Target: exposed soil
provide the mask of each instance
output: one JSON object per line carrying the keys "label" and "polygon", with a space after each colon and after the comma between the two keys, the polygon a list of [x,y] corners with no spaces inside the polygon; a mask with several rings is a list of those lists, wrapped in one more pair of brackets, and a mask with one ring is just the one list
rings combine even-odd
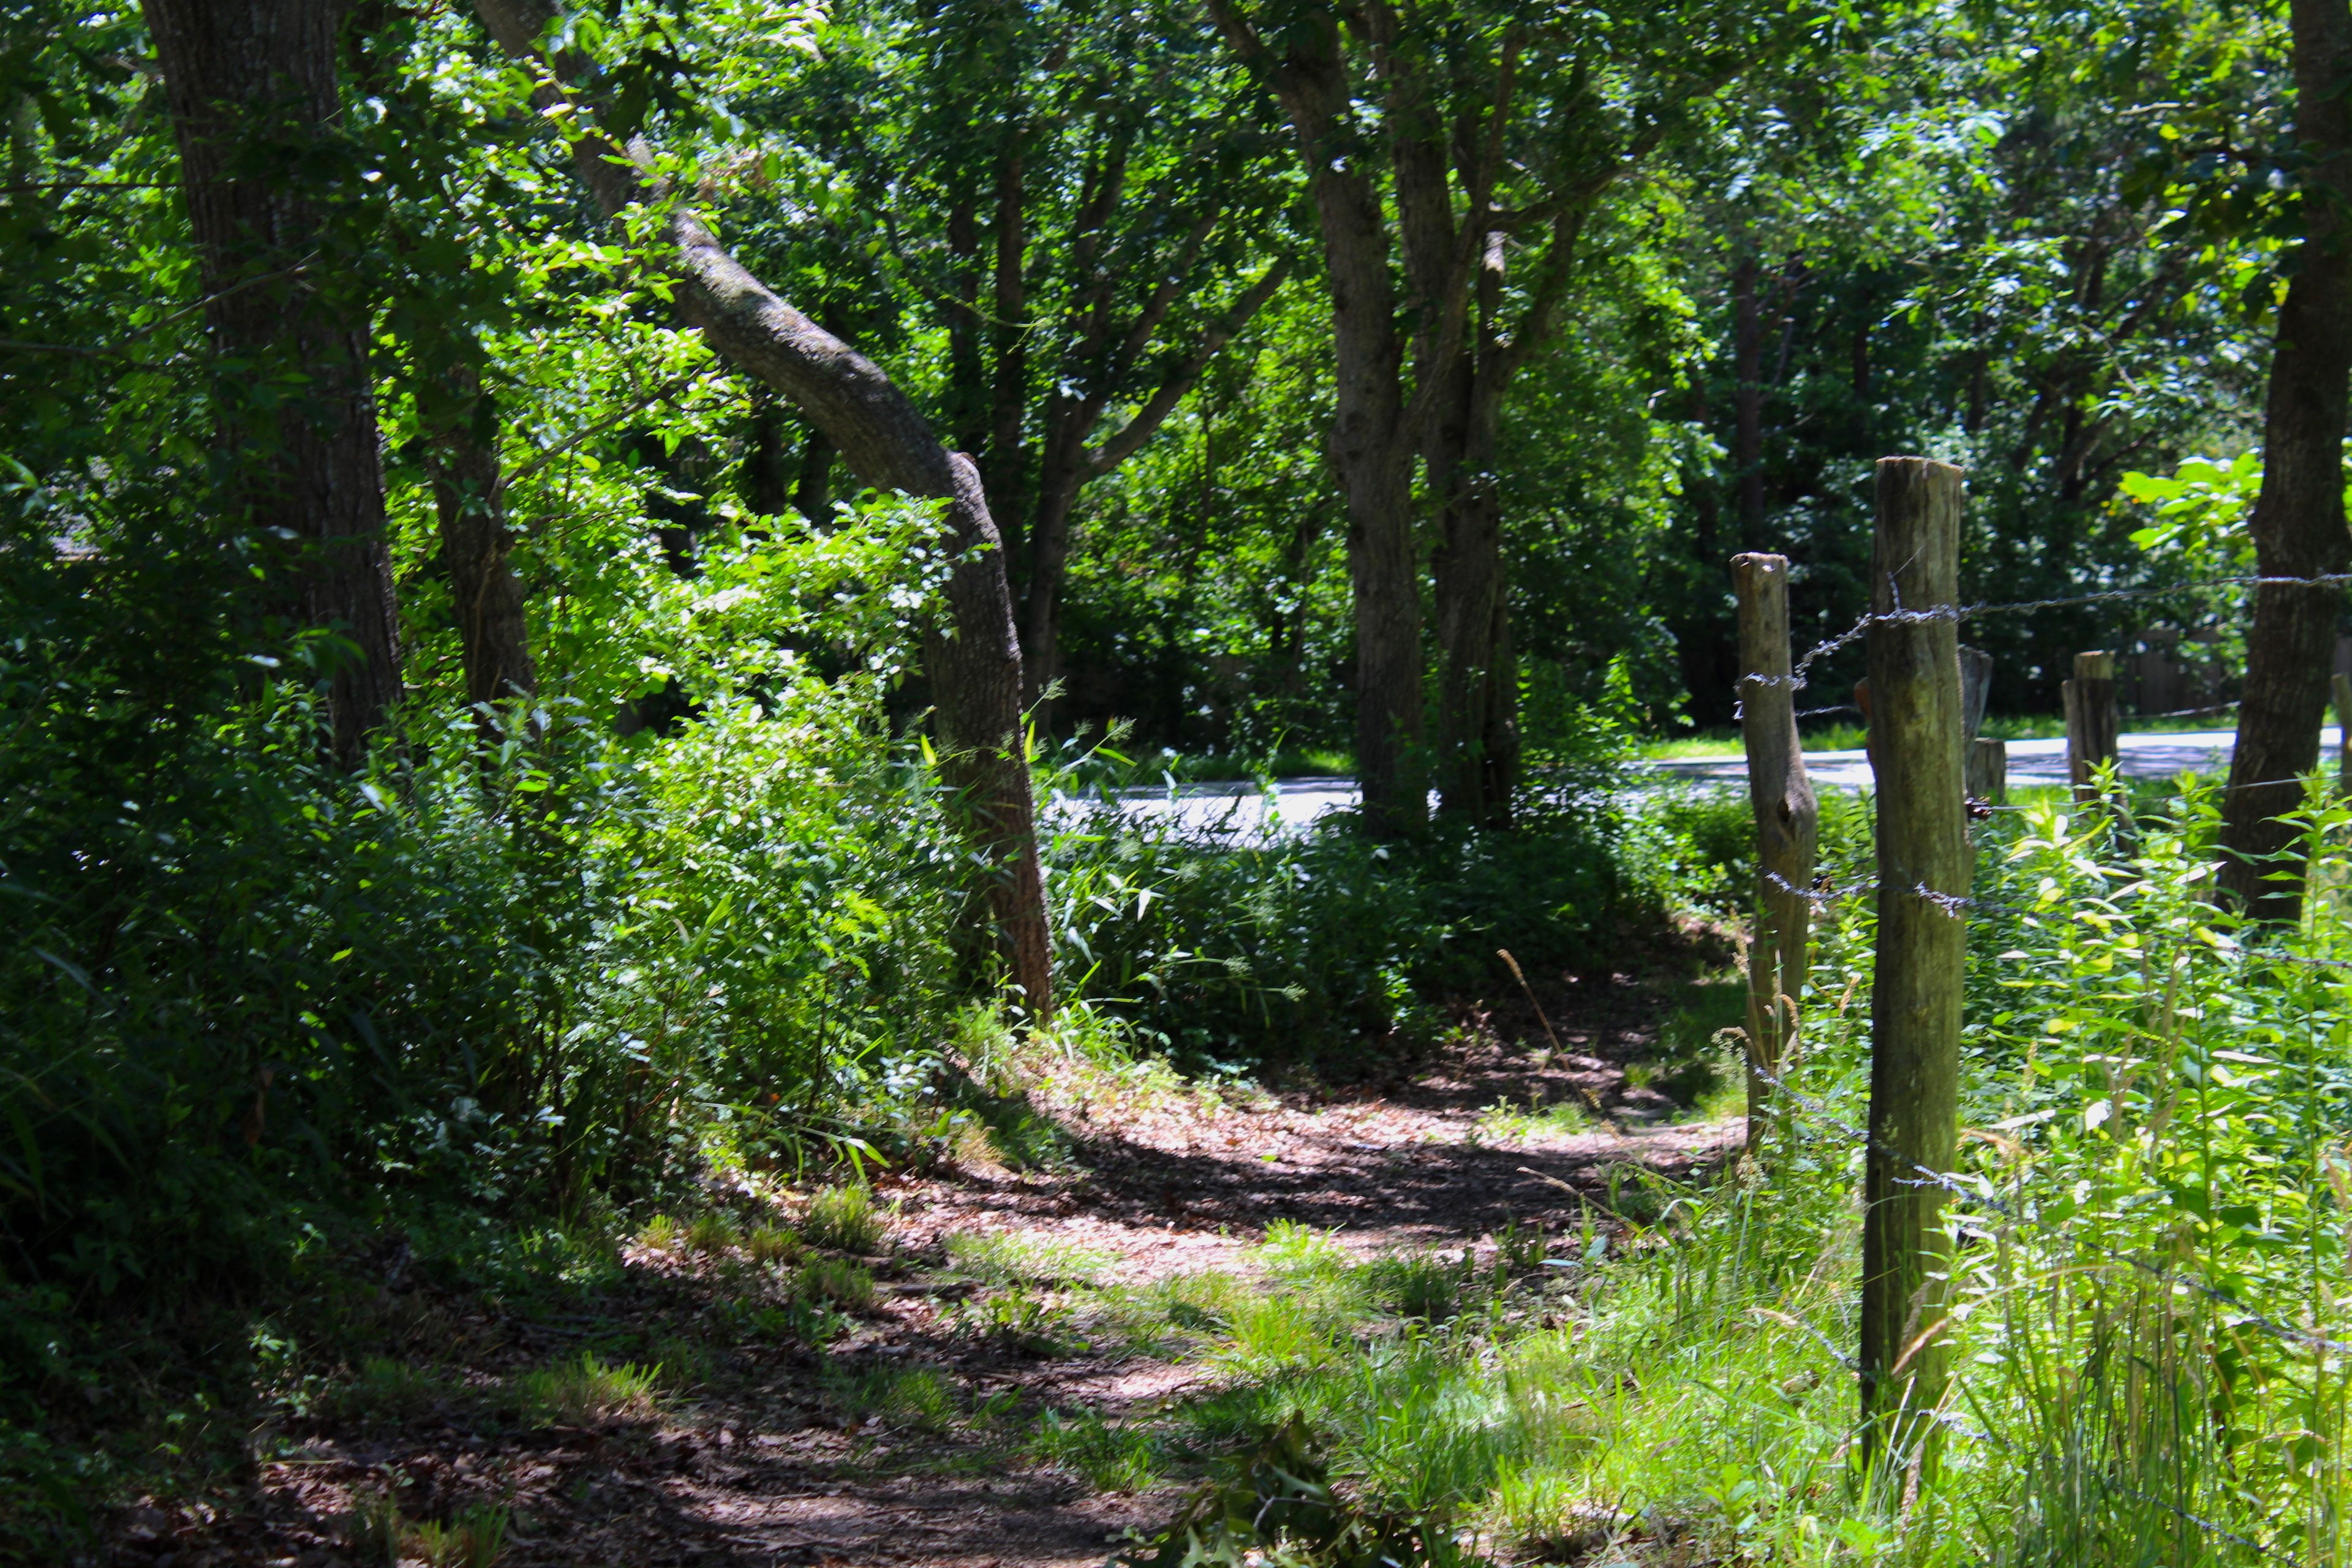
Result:
{"label": "exposed soil", "polygon": [[[1097,1495],[1074,1476],[1024,1458],[1017,1437],[1038,1410],[1090,1410],[1114,1421],[1202,1388],[1202,1370],[1114,1348],[1034,1352],[1018,1335],[974,1333],[959,1303],[971,1287],[942,1273],[946,1235],[1010,1229],[1047,1235],[1111,1257],[1110,1280],[1126,1285],[1211,1268],[1246,1273],[1249,1252],[1276,1218],[1332,1230],[1352,1249],[1474,1246],[1507,1221],[1559,1230],[1577,1224],[1615,1165],[1680,1174],[1724,1156],[1737,1124],[1656,1122],[1662,1097],[1628,1087],[1622,1065],[1653,1047],[1667,1007],[1668,976],[1557,976],[1544,990],[1561,1049],[1556,1051],[1527,1004],[1464,1008],[1456,1039],[1413,1072],[1361,1086],[1266,1095],[1129,1094],[1041,1076],[1030,1098],[1066,1130],[1074,1155],[1066,1170],[1019,1173],[986,1167],[877,1184],[898,1205],[893,1257],[877,1263],[879,1302],[823,1352],[723,1331],[751,1271],[666,1255],[634,1256],[627,1289],[564,1321],[534,1320],[399,1279],[383,1293],[418,1356],[460,1364],[478,1383],[551,1362],[615,1321],[719,1347],[699,1395],[641,1422],[483,1436],[448,1407],[385,1432],[313,1423],[235,1490],[200,1502],[129,1510],[111,1533],[106,1560],[147,1568],[352,1563],[344,1535],[355,1497],[389,1491],[409,1519],[446,1519],[473,1500],[509,1506],[515,1521],[502,1564],[831,1564],[845,1568],[1089,1568],[1172,1516],[1181,1489]],[[998,1416],[922,1435],[856,1423],[835,1395],[845,1378],[887,1364],[931,1366]],[[1501,1140],[1479,1135],[1483,1107],[1550,1105],[1588,1093],[1606,1103],[1623,1129]]]}

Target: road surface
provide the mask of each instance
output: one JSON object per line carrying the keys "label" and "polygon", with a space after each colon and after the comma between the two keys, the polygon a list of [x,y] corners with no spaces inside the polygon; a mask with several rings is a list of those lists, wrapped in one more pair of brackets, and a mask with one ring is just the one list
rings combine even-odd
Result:
{"label": "road surface", "polygon": [[[1172,794],[1164,787],[1142,787],[1118,792],[1122,814],[1139,820],[1153,821],[1174,817],[1188,835],[1233,831],[1246,838],[1304,828],[1332,811],[1353,808],[1360,800],[1355,780],[1337,777],[1279,780],[1269,794],[1250,782],[1180,785]],[[2183,772],[2215,773],[2226,771],[2235,731],[2216,730],[2186,732],[2123,734],[2118,739],[2119,770],[2135,778],[2170,778]],[[1743,758],[1638,763],[1628,769],[1633,781],[1643,784],[1685,782],[1729,785],[1744,782],[1747,770]],[[2008,776],[2013,784],[2058,784],[2065,779],[2065,742],[2057,738],[2008,742]],[[1808,770],[1816,786],[1863,791],[1872,785],[1867,756],[1860,750],[1807,752]],[[2333,755],[2338,731],[2332,725],[2322,733],[2323,756]]]}

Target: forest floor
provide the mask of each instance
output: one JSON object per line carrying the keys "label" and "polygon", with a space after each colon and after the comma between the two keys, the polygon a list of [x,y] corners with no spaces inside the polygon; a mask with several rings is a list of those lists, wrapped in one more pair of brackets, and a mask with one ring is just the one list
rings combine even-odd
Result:
{"label": "forest floor", "polygon": [[[1539,977],[1558,1047],[1527,1004],[1458,1007],[1459,1028],[1431,1056],[1351,1086],[1221,1089],[1076,1065],[1034,1064],[1021,1098],[1053,1131],[1053,1156],[1013,1171],[975,1138],[961,1159],[925,1175],[884,1174],[875,1184],[887,1237],[860,1261],[876,1281],[870,1303],[812,1315],[791,1269],[752,1262],[739,1241],[635,1240],[589,1285],[520,1292],[439,1285],[397,1244],[363,1265],[382,1272],[373,1331],[389,1354],[344,1370],[250,1435],[244,1463],[197,1495],[152,1496],[114,1520],[104,1561],[159,1568],[250,1563],[292,1568],[392,1559],[524,1565],[804,1564],[992,1568],[1096,1565],[1167,1525],[1207,1466],[1137,1435],[1216,1394],[1236,1363],[1206,1352],[1190,1301],[1255,1288],[1274,1239],[1316,1231],[1357,1257],[1447,1250],[1468,1268],[1533,1231],[1560,1235],[1606,1211],[1633,1166],[1677,1177],[1723,1160],[1739,1123],[1702,1118],[1692,1068],[1713,1028],[1736,1018],[1738,983],[1674,952],[1640,973]],[[562,1420],[501,1417],[499,1395],[597,1349],[663,1360],[663,1393],[619,1382]]]}

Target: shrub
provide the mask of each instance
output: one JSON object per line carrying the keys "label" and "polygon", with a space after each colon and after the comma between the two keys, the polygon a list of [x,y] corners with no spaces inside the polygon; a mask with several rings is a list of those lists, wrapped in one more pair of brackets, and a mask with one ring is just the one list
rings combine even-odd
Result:
{"label": "shrub", "polygon": [[1440,1019],[1429,998],[1511,984],[1495,954],[1507,946],[1529,971],[1585,963],[1664,926],[1665,881],[1626,846],[1655,842],[1661,868],[1671,853],[1660,832],[1631,833],[1607,773],[1590,770],[1528,795],[1515,832],[1487,835],[1441,821],[1417,839],[1375,844],[1341,817],[1260,842],[1229,832],[1186,835],[1167,820],[1139,820],[1121,812],[1108,794],[1126,778],[1108,763],[1080,765],[1064,786],[1097,801],[1073,816],[1051,847],[1059,939],[1097,1007],[1190,1068],[1313,1061],[1328,1072],[1377,1070],[1384,1058],[1362,1050],[1365,1040],[1411,1047],[1435,1037]]}

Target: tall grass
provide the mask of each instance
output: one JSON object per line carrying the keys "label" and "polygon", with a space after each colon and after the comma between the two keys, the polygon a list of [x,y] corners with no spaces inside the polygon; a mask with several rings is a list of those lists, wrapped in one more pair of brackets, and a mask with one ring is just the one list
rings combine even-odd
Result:
{"label": "tall grass", "polygon": [[[1232,1388],[1195,1408],[1197,1429],[1222,1442],[1265,1440],[1296,1417],[1336,1483],[1365,1510],[1461,1532],[1508,1561],[1719,1561],[1781,1564],[2340,1564],[2352,1561],[2345,1421],[2352,1383],[2341,1305],[2352,1296],[2352,933],[2343,921],[2352,807],[2324,801],[2306,818],[2320,895],[2298,930],[2252,930],[2202,901],[2215,823],[2211,793],[2192,786],[2171,799],[2143,798],[2133,827],[2046,799],[1985,828],[1971,933],[1962,1156],[1946,1208],[1954,1247],[1950,1392],[1926,1425],[1931,1443],[1865,1461],[1855,1439],[1860,1145],[1867,1102],[1871,910],[1864,816],[1836,816],[1826,849],[1849,890],[1824,908],[1802,1041],[1764,1162],[1670,1191],[1644,1222],[1591,1245],[1562,1244],[1548,1286],[1397,1258],[1347,1271],[1347,1288],[1277,1269],[1276,1292],[1216,1308]],[[1302,1237],[1285,1233],[1267,1261],[1311,1255]],[[1381,1312],[1422,1314],[1376,1330]]]}

